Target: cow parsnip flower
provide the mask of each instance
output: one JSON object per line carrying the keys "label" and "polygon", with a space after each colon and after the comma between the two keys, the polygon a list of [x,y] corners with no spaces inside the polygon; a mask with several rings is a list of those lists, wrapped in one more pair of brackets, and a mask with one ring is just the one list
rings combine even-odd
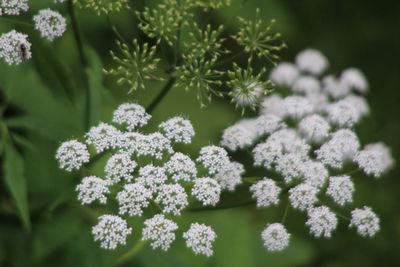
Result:
{"label": "cow parsnip flower", "polygon": [[105,249],[112,250],[116,249],[120,245],[125,245],[127,236],[132,233],[132,228],[128,227],[127,222],[119,216],[113,215],[102,215],[99,219],[99,223],[92,228],[92,232],[94,236],[94,240],[100,242],[100,246]]}
{"label": "cow parsnip flower", "polygon": [[0,15],[2,13],[6,15],[15,15],[13,16],[19,15],[23,12],[25,12],[29,10],[28,0],[1,0],[0,7]]}
{"label": "cow parsnip flower", "polygon": [[39,11],[39,13],[32,18],[35,24],[35,29],[39,31],[42,37],[48,39],[46,40],[52,41],[57,38],[62,36],[66,30],[66,20],[59,12],[48,9],[44,9]]}
{"label": "cow parsnip flower", "polygon": [[291,236],[283,225],[279,223],[272,223],[274,224],[269,224],[263,231],[261,235],[264,242],[264,246],[270,251],[281,251],[286,248],[289,244],[290,238]]}
{"label": "cow parsnip flower", "polygon": [[153,218],[147,219],[144,223],[144,227],[142,233],[142,240],[147,240],[151,241],[150,245],[154,250],[158,248],[167,251],[170,247],[171,243],[175,240],[175,232],[178,228],[177,224],[171,220],[166,218],[163,214],[156,214]]}
{"label": "cow parsnip flower", "polygon": [[31,44],[28,39],[28,35],[20,33],[12,29],[10,32],[2,34],[0,37],[0,59],[2,59],[9,65],[18,65],[25,61],[26,61],[32,57],[31,48]]}
{"label": "cow parsnip flower", "polygon": [[359,208],[355,209],[351,212],[351,222],[349,226],[352,227],[356,227],[357,232],[362,236],[366,236],[371,237],[375,235],[380,229],[380,220],[379,218],[370,207],[364,206],[363,208]]}
{"label": "cow parsnip flower", "polygon": [[213,243],[217,237],[216,233],[214,231],[211,227],[204,224],[192,223],[189,229],[182,235],[186,241],[187,247],[191,248],[195,254],[202,254],[208,257],[213,256]]}
{"label": "cow parsnip flower", "polygon": [[88,163],[90,159],[90,155],[86,145],[76,140],[72,140],[63,142],[57,150],[56,155],[56,159],[58,160],[60,168],[70,172],[71,171],[80,169],[83,164]]}

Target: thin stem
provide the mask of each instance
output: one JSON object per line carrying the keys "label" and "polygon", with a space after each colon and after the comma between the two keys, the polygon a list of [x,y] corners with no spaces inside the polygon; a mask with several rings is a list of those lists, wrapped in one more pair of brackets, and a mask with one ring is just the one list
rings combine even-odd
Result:
{"label": "thin stem", "polygon": [[281,224],[285,224],[284,223],[287,217],[290,205],[290,203],[288,200],[284,211],[284,212],[283,216],[281,220]]}
{"label": "thin stem", "polygon": [[127,262],[129,260],[133,258],[143,247],[147,242],[142,240],[139,240],[132,248],[116,260],[116,265],[120,265]]}
{"label": "thin stem", "polygon": [[106,15],[107,21],[113,32],[120,41],[124,43],[128,44],[128,42],[126,40],[119,31],[116,27],[112,22],[110,17],[108,14]]}
{"label": "thin stem", "polygon": [[360,172],[362,170],[360,169],[356,169],[352,170],[341,175],[349,175]]}
{"label": "thin stem", "polygon": [[171,89],[173,86],[176,80],[176,78],[175,77],[171,77],[160,92],[156,97],[148,106],[146,109],[147,113],[152,113],[154,110],[158,105]]}
{"label": "thin stem", "polygon": [[253,199],[243,202],[230,205],[222,205],[213,207],[201,208],[194,208],[186,210],[186,211],[191,212],[196,212],[209,211],[225,209],[237,208],[239,207],[248,206],[254,204],[255,204],[255,200],[251,200]]}
{"label": "thin stem", "polygon": [[214,65],[214,67],[223,66],[226,64],[231,62],[238,58],[244,54],[244,52],[242,49],[240,52],[232,55],[226,58],[225,59],[218,62]]}
{"label": "thin stem", "polygon": [[6,22],[14,24],[18,24],[24,26],[30,27],[34,27],[33,23],[22,21],[18,20],[5,17],[1,16],[0,15],[0,19]]}

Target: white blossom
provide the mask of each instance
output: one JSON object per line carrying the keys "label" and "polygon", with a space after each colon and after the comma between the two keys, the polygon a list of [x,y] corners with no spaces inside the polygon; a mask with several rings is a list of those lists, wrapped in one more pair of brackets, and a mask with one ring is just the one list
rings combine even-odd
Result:
{"label": "white blossom", "polygon": [[201,254],[205,255],[209,257],[213,255],[213,243],[217,237],[217,236],[213,229],[209,226],[202,224],[196,223],[192,223],[188,231],[184,232],[183,236],[186,241],[187,247],[192,249],[195,254]]}
{"label": "white blossom", "polygon": [[192,189],[192,195],[205,206],[209,205],[214,206],[219,202],[221,191],[221,187],[216,180],[213,179],[208,177],[202,177],[204,178],[199,178],[194,181],[194,185]]}
{"label": "white blossom", "polygon": [[327,169],[321,162],[310,160],[303,162],[302,169],[302,173],[304,181],[304,182],[309,184],[318,189],[324,186],[325,183],[329,176],[329,173]]}
{"label": "white blossom", "polygon": [[74,170],[78,170],[84,164],[89,162],[90,156],[88,151],[86,145],[76,140],[68,140],[70,141],[63,142],[58,149],[55,156],[59,163],[60,168],[70,172],[70,171]]}
{"label": "white blossom", "polygon": [[132,155],[137,153],[137,154],[141,155],[145,152],[142,151],[146,151],[149,149],[149,145],[146,141],[146,136],[140,133],[136,132],[125,132],[120,135],[120,140],[118,144],[118,148],[127,153]]}
{"label": "white blossom", "polygon": [[379,142],[379,143],[370,144],[366,146],[363,150],[357,153],[354,160],[358,165],[367,175],[371,175],[375,177],[379,177],[388,170],[394,165],[394,161],[391,155],[389,148],[384,144]]}
{"label": "white blossom", "polygon": [[343,176],[333,176],[329,178],[329,185],[327,189],[326,194],[332,198],[336,203],[342,206],[353,201],[353,195],[355,188],[350,176],[346,175],[341,175]]}
{"label": "white blossom", "polygon": [[299,123],[298,128],[301,134],[309,141],[315,143],[319,143],[328,137],[331,127],[327,121],[321,116],[317,114],[312,114],[302,119]]}
{"label": "white blossom", "polygon": [[317,237],[321,237],[330,238],[332,231],[336,229],[338,221],[336,216],[333,212],[328,209],[330,208],[323,206],[313,208],[308,211],[308,219],[306,224],[310,229],[310,233]]}
{"label": "white blossom", "polygon": [[88,133],[85,134],[85,139],[87,144],[93,145],[98,153],[100,153],[108,149],[114,148],[118,146],[119,140],[120,142],[121,132],[111,125],[103,122],[96,126],[91,128]]}
{"label": "white blossom", "polygon": [[354,156],[358,152],[360,145],[358,138],[353,131],[346,129],[341,129],[332,134],[331,139],[322,145],[319,149],[315,151],[318,160],[328,166],[336,168],[342,168],[343,164],[346,160],[353,160]]}
{"label": "white blossom", "polygon": [[254,160],[254,165],[257,166],[262,166],[268,169],[272,168],[273,164],[275,164],[277,160],[280,156],[282,152],[282,146],[279,144],[270,140],[265,141],[256,145],[252,152]]}
{"label": "white blossom", "polygon": [[281,192],[281,188],[275,184],[277,183],[271,179],[264,177],[263,179],[254,184],[250,187],[250,192],[252,193],[252,197],[256,199],[257,205],[257,207],[268,207],[272,205],[277,205],[279,202],[279,196]]}
{"label": "white blossom", "polygon": [[351,222],[349,226],[352,227],[356,227],[357,229],[358,234],[362,236],[367,236],[371,237],[375,235],[380,229],[380,220],[379,218],[373,211],[370,207],[364,206],[363,208],[359,208],[355,209],[351,212]]}
{"label": "white blossom", "polygon": [[194,128],[189,120],[179,116],[176,116],[160,124],[159,127],[162,132],[171,142],[188,144],[191,143],[192,139],[195,134]]}
{"label": "white blossom", "polygon": [[292,91],[295,93],[306,94],[306,95],[310,94],[314,94],[320,92],[321,88],[321,84],[320,84],[319,80],[312,76],[304,75],[306,76],[300,76],[294,83],[292,87]]}
{"label": "white blossom", "polygon": [[79,185],[77,185],[76,190],[78,193],[78,200],[83,204],[89,204],[97,200],[102,204],[106,204],[107,200],[106,194],[110,193],[108,186],[110,185],[104,180],[95,176],[86,176],[88,177],[84,177]]}
{"label": "white blossom", "polygon": [[221,187],[222,190],[234,191],[237,185],[241,184],[242,180],[241,179],[242,174],[245,172],[244,166],[241,164],[237,162],[230,162],[226,168],[222,169],[222,170],[215,174],[214,179],[218,182]]}
{"label": "white blossom", "polygon": [[66,19],[58,12],[54,11],[50,9],[41,9],[38,14],[33,17],[33,20],[35,24],[35,29],[39,31],[42,37],[48,39],[46,40],[52,41],[56,38],[62,36],[66,30]]}
{"label": "white blossom", "polygon": [[223,169],[228,165],[230,161],[229,160],[228,154],[224,148],[213,145],[209,145],[211,146],[206,146],[201,148],[197,161],[198,162],[202,163],[202,164],[208,171],[210,175],[215,174]]}
{"label": "white blossom", "polygon": [[139,146],[137,153],[140,156],[151,156],[156,158],[157,159],[161,160],[164,154],[171,154],[174,152],[173,151],[170,140],[160,133],[156,132],[142,137],[145,139],[141,140],[142,143]]}
{"label": "white blossom", "polygon": [[292,207],[300,210],[303,211],[307,210],[312,207],[317,200],[317,189],[314,187],[306,183],[302,183],[293,188],[292,187],[289,191],[289,199],[292,206]]}
{"label": "white blossom", "polygon": [[272,94],[264,98],[261,104],[261,108],[260,113],[263,114],[271,114],[275,115],[279,117],[283,117],[285,114],[285,110],[282,104],[283,99],[282,98],[282,97],[277,94]]}
{"label": "white blossom", "polygon": [[319,51],[314,49],[305,49],[298,54],[295,59],[297,67],[302,71],[307,72],[314,75],[319,75],[326,70],[329,65],[327,58]]}
{"label": "white blossom", "polygon": [[28,0],[2,0],[0,4],[0,14],[1,16],[1,11],[6,15],[19,15],[22,13],[20,12],[25,12],[29,10]]}
{"label": "white blossom", "polygon": [[119,216],[111,215],[103,215],[99,217],[99,223],[92,228],[92,233],[94,236],[95,241],[99,241],[102,248],[105,249],[114,250],[119,245],[125,245],[127,236],[132,233],[132,228],[128,227],[127,222]]}
{"label": "white blossom", "polygon": [[241,86],[234,87],[232,90],[232,101],[236,103],[237,106],[242,107],[247,107],[245,106],[253,107],[258,104],[262,95],[264,94],[265,90],[265,88],[256,81],[249,81]]}
{"label": "white blossom", "polygon": [[327,95],[325,93],[321,92],[315,92],[317,93],[312,93],[308,94],[305,96],[307,99],[311,104],[313,108],[314,112],[325,112],[326,108],[326,107],[329,103],[329,99]]}
{"label": "white blossom", "polygon": [[113,116],[113,122],[122,125],[126,125],[127,129],[130,131],[132,131],[147,124],[151,117],[151,115],[147,114],[146,111],[141,105],[133,103],[123,103],[114,111]]}
{"label": "white blossom", "polygon": [[253,144],[253,143],[257,137],[257,129],[256,124],[255,126],[256,121],[251,119],[244,119],[231,126],[227,128],[223,131],[222,139],[221,140],[220,145],[230,150],[231,151],[235,151],[239,149],[242,149],[249,146]]}
{"label": "white blossom", "polygon": [[301,178],[303,175],[303,168],[304,160],[302,157],[295,153],[289,153],[291,154],[286,154],[279,157],[277,161],[276,167],[276,171],[280,173],[283,176],[286,183],[290,183],[291,182],[295,179]]}
{"label": "white blossom", "polygon": [[149,164],[139,169],[139,175],[137,179],[137,182],[142,184],[149,190],[153,193],[154,193],[158,192],[167,180],[167,177],[165,173],[165,169],[164,168],[155,166],[151,164]]}
{"label": "white blossom", "polygon": [[257,135],[271,134],[279,129],[287,127],[280,117],[273,114],[266,114],[259,116],[255,121],[254,129],[249,129],[253,132],[257,132]]}
{"label": "white blossom", "polygon": [[188,204],[188,197],[184,189],[181,185],[177,184],[165,184],[161,186],[161,187],[155,200],[159,205],[160,203],[163,207],[163,213],[170,213],[174,215],[179,216],[181,212]]}
{"label": "white blossom", "polygon": [[351,88],[361,93],[364,93],[368,91],[368,82],[365,76],[359,69],[355,68],[350,68],[343,71],[340,78],[342,82]]}
{"label": "white blossom", "polygon": [[328,119],[331,123],[340,127],[351,127],[353,126],[360,121],[361,117],[361,115],[359,111],[356,106],[352,102],[345,99],[343,99],[339,101],[331,104],[326,107],[326,111],[328,116]]}
{"label": "white blossom", "polygon": [[295,119],[299,119],[312,112],[313,111],[313,107],[306,97],[291,95],[292,96],[287,96],[282,102],[283,105],[285,110],[285,115],[288,117]]}
{"label": "white blossom", "polygon": [[130,184],[125,184],[123,190],[117,194],[116,198],[119,204],[119,214],[122,215],[127,214],[130,216],[142,216],[144,208],[148,207],[149,201],[152,197],[152,193],[141,184],[139,183],[134,183]]}
{"label": "white blossom", "polygon": [[152,242],[150,244],[153,249],[161,248],[160,249],[167,251],[172,243],[175,239],[175,232],[178,228],[177,224],[171,220],[167,219],[163,214],[157,214],[149,219],[145,220],[144,225],[142,232],[142,240],[148,240]]}
{"label": "white blossom", "polygon": [[175,152],[171,157],[164,165],[165,173],[171,176],[171,178],[175,181],[189,181],[195,178],[196,178],[197,174],[196,164],[194,162],[190,157],[179,152]]}
{"label": "white blossom", "polygon": [[280,86],[286,86],[288,87],[292,85],[298,77],[299,75],[299,71],[295,65],[291,64],[292,63],[282,62],[272,69],[270,76],[271,81]]}
{"label": "white blossom", "polygon": [[32,54],[31,53],[31,44],[28,39],[28,35],[20,33],[14,30],[11,31],[0,36],[0,57],[9,65],[18,65],[27,60],[31,58]]}
{"label": "white blossom", "polygon": [[286,248],[289,244],[290,238],[291,235],[287,232],[286,228],[280,223],[272,223],[274,224],[269,224],[262,232],[261,236],[263,240],[264,244],[265,247],[270,251],[281,251]]}
{"label": "white blossom", "polygon": [[333,98],[336,99],[342,98],[346,96],[351,92],[351,88],[346,84],[344,83],[339,79],[332,75],[329,75],[323,78],[322,82],[323,86],[322,87],[324,92],[325,92]]}
{"label": "white blossom", "polygon": [[120,153],[116,154],[109,158],[105,166],[105,170],[106,178],[107,179],[113,184],[117,183],[123,179],[129,182],[133,179],[133,173],[137,165],[137,163],[133,160],[131,158],[130,154],[121,152],[123,153]]}

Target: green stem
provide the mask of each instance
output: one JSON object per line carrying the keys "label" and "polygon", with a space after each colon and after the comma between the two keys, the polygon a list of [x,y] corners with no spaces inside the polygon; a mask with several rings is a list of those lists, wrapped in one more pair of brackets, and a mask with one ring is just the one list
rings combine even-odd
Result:
{"label": "green stem", "polygon": [[109,15],[108,14],[106,15],[107,21],[113,32],[119,40],[123,43],[129,44],[128,43],[126,40],[118,30],[114,24],[113,24]]}
{"label": "green stem", "polygon": [[290,204],[289,200],[288,200],[285,208],[283,216],[281,220],[281,224],[285,224],[284,223],[287,217],[290,205]]}
{"label": "green stem", "polygon": [[349,175],[360,172],[362,170],[360,169],[356,169],[352,170],[341,175]]}
{"label": "green stem", "polygon": [[133,258],[143,247],[147,242],[142,240],[139,240],[132,248],[116,260],[116,265],[120,265],[127,262],[129,260]]}
{"label": "green stem", "polygon": [[163,88],[153,101],[148,105],[146,109],[147,113],[152,113],[154,110],[158,105],[171,89],[173,86],[176,80],[176,78],[175,77],[171,77],[164,86]]}
{"label": "green stem", "polygon": [[30,27],[34,27],[34,25],[32,23],[18,20],[5,17],[1,16],[0,15],[0,19],[6,22],[14,24],[18,24],[24,26]]}
{"label": "green stem", "polygon": [[231,205],[223,205],[212,207],[207,207],[203,208],[203,207],[198,208],[194,208],[186,210],[186,211],[193,212],[209,211],[225,209],[237,208],[240,207],[247,206],[251,205],[255,203],[255,200],[252,199],[247,201],[233,204]]}
{"label": "green stem", "polygon": [[215,67],[222,66],[226,65],[226,64],[231,62],[243,55],[245,52],[243,50],[238,53],[232,55],[226,58],[225,59],[220,61],[213,66]]}

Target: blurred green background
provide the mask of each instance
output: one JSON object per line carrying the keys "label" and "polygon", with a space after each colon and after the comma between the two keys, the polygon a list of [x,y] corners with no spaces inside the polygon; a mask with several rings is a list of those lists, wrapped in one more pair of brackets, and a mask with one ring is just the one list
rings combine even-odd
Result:
{"label": "blurred green background", "polygon": [[[34,46],[32,60],[20,66],[10,67],[0,62],[0,102],[3,113],[0,123],[7,126],[17,147],[9,167],[14,168],[17,175],[22,170],[26,180],[30,225],[22,225],[6,184],[7,177],[2,177],[0,185],[0,266],[113,266],[116,259],[140,239],[140,222],[131,221],[135,228],[127,246],[111,252],[102,250],[93,242],[90,230],[96,219],[76,201],[74,188],[79,178],[59,171],[53,154],[60,142],[71,137],[80,137],[84,131],[83,104],[71,105],[68,98],[82,96],[82,89],[79,83],[82,76],[70,26],[64,37],[51,44],[43,41],[29,28],[15,24],[16,29],[29,33]],[[373,113],[357,127],[362,144],[381,140],[391,147],[395,159],[399,159],[400,137],[399,105],[400,60],[400,1],[388,0],[377,1],[357,0],[320,1],[316,0],[249,0],[242,8],[237,4],[242,1],[234,0],[231,8],[208,13],[209,17],[200,19],[214,23],[229,24],[228,32],[234,32],[235,24],[231,17],[242,16],[250,19],[258,6],[266,21],[276,17],[277,26],[289,48],[282,53],[282,60],[292,61],[297,52],[309,47],[321,50],[330,60],[331,72],[338,73],[343,69],[352,66],[360,68],[368,77],[371,89],[367,97]],[[289,248],[282,253],[270,253],[263,249],[259,233],[267,223],[281,220],[285,203],[266,210],[256,210],[254,206],[216,211],[188,212],[178,222],[182,231],[193,221],[211,224],[218,234],[213,258],[192,255],[179,237],[169,252],[152,251],[147,245],[123,266],[211,266],[215,267],[290,266],[400,266],[400,218],[399,169],[395,168],[379,181],[361,174],[355,175],[355,206],[370,205],[381,217],[381,232],[372,239],[361,238],[352,230],[348,230],[346,221],[341,220],[339,227],[331,239],[321,240],[311,237],[303,223],[306,216],[291,210],[285,223],[293,238]],[[115,48],[115,38],[104,17],[99,17],[86,10],[77,10],[77,16],[90,61],[90,85],[96,103],[90,121],[109,120],[113,109],[124,101],[135,100],[144,105],[149,104],[162,87],[161,83],[152,84],[146,90],[127,95],[127,88],[114,85],[114,79],[102,77],[102,66],[110,67],[109,50]],[[240,111],[235,110],[226,100],[216,100],[201,111],[194,92],[173,89],[154,112],[150,130],[163,120],[176,114],[187,114],[198,131],[193,145],[182,147],[182,151],[195,155],[201,146],[218,142],[222,130],[240,118]],[[144,35],[138,32],[136,19],[131,9],[111,16],[112,20],[127,39],[138,38],[143,41]],[[36,0],[30,1],[31,9],[28,15],[15,18],[28,20],[39,8],[50,7],[67,14],[66,5],[53,5],[52,1]],[[15,26],[0,19],[0,33],[5,32]],[[133,9],[141,9],[143,1],[130,1]],[[242,194],[223,196],[237,200]],[[158,1],[145,0],[150,6]]]}

